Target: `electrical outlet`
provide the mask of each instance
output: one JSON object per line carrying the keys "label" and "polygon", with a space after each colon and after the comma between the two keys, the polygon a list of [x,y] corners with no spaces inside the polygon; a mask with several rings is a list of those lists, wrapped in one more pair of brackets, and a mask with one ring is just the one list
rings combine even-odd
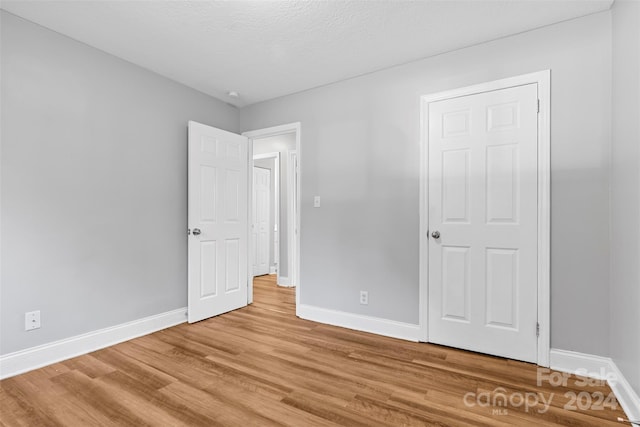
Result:
{"label": "electrical outlet", "polygon": [[314,199],[314,208],[319,208],[321,205],[321,201],[320,196],[315,196]]}
{"label": "electrical outlet", "polygon": [[41,322],[40,311],[38,310],[39,311],[26,312],[25,315],[25,330],[27,331],[37,329],[41,327]]}
{"label": "electrical outlet", "polygon": [[360,291],[360,304],[363,305],[368,305],[368,291]]}

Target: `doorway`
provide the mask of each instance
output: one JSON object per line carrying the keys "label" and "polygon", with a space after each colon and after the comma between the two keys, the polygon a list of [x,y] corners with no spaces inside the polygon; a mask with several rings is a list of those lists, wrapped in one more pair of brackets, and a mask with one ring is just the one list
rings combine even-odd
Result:
{"label": "doorway", "polygon": [[[299,237],[300,205],[300,172],[299,164],[300,142],[300,123],[284,125],[242,133],[249,138],[250,158],[254,160],[250,170],[255,166],[266,166],[259,163],[266,159],[272,159],[274,163],[273,168],[278,171],[272,175],[276,181],[274,185],[274,204],[275,220],[272,225],[272,237],[270,246],[273,252],[275,272],[278,286],[296,287],[296,301],[298,306],[300,295],[299,266],[299,253],[300,241]],[[248,297],[248,301],[253,302],[253,285],[250,279]],[[257,245],[250,241],[250,253],[252,258]],[[248,181],[253,183],[253,176]]]}
{"label": "doorway", "polygon": [[[281,271],[278,267],[280,260],[280,251],[281,198],[287,196],[286,192],[281,194],[280,151],[253,155],[253,187],[254,201],[252,209],[252,214],[254,225],[254,233],[258,231],[255,227],[259,227],[259,216],[267,216],[268,226],[262,230],[262,240],[257,233],[253,235],[252,243],[254,258],[254,263],[262,257],[266,257],[266,265],[259,269],[254,268],[253,276],[269,274],[276,275],[276,283],[282,283]],[[258,200],[258,194],[269,195],[263,200]],[[262,183],[260,178],[268,180]]]}
{"label": "doorway", "polygon": [[545,71],[422,97],[422,130],[420,241],[420,322],[423,341],[527,361],[549,366],[549,251],[550,246],[549,115],[549,93],[550,71]]}
{"label": "doorway", "polygon": [[187,287],[188,305],[188,322],[192,323],[245,306],[253,301],[253,254],[251,213],[254,205],[253,194],[253,140],[261,140],[282,135],[293,135],[293,149],[288,150],[286,158],[295,158],[295,166],[289,178],[293,183],[288,186],[291,190],[284,209],[292,213],[286,223],[286,229],[291,231],[287,240],[291,242],[287,258],[291,266],[290,281],[286,286],[296,286],[296,311],[300,300],[299,262],[300,238],[299,234],[300,212],[300,170],[297,156],[300,152],[300,122],[253,131],[239,135],[189,120],[188,127],[188,192],[187,208],[188,214],[187,233],[188,283]]}
{"label": "doorway", "polygon": [[252,233],[251,237],[254,249],[253,254],[252,271],[254,277],[268,274],[275,273],[275,254],[271,244],[272,241],[277,242],[273,237],[274,229],[273,224],[277,222],[277,218],[274,214],[273,209],[275,205],[272,196],[274,192],[272,189],[274,180],[271,177],[277,174],[272,173],[273,168],[269,164],[265,164],[258,166],[258,162],[254,158],[253,179],[253,204],[251,216],[252,222]]}

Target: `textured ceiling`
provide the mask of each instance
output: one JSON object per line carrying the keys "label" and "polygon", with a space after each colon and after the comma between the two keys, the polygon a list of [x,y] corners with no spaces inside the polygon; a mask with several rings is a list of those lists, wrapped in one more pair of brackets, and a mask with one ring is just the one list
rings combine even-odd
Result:
{"label": "textured ceiling", "polygon": [[[4,1],[0,5],[7,11],[71,37],[237,106],[244,106],[430,56],[608,9],[613,0],[543,0],[365,1],[108,1]],[[231,90],[239,92],[240,98],[231,98],[226,93]]]}

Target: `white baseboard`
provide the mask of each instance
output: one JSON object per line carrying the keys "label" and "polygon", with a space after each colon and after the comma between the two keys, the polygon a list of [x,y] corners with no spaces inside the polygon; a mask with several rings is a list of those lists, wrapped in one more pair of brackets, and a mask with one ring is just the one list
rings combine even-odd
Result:
{"label": "white baseboard", "polygon": [[608,382],[626,414],[628,419],[633,420],[640,420],[640,397],[631,386],[627,380],[614,362],[612,360],[612,371],[614,380]]}
{"label": "white baseboard", "polygon": [[288,277],[280,276],[277,283],[280,286],[287,287],[291,287],[294,285],[292,285],[290,280]]}
{"label": "white baseboard", "polygon": [[275,266],[270,266],[269,269],[269,274],[276,274],[277,272],[277,267]]}
{"label": "white baseboard", "polygon": [[160,330],[186,322],[187,318],[187,307],[167,312],[72,337],[0,356],[0,379],[7,378],[103,348]]}
{"label": "white baseboard", "polygon": [[557,349],[551,349],[550,354],[550,368],[558,371],[565,372],[587,377],[601,379],[605,379],[609,373],[612,361],[610,358],[570,351]]}
{"label": "white baseboard", "polygon": [[367,316],[301,304],[297,306],[297,316],[308,320],[376,334],[396,338],[417,342],[419,341],[420,333],[419,325]]}
{"label": "white baseboard", "polygon": [[635,420],[640,419],[640,398],[628,382],[613,360],[611,358],[592,355],[577,352],[555,349],[551,349],[550,354],[550,367],[556,370],[593,378],[602,379],[606,379],[622,408],[625,412],[628,419]]}

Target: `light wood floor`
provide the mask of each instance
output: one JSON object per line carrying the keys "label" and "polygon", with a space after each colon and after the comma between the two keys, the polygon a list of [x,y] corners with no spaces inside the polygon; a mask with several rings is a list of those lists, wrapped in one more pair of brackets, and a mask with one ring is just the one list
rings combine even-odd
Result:
{"label": "light wood floor", "polygon": [[[611,392],[607,386],[577,387],[577,377],[570,377],[568,387],[552,387],[546,380],[540,388],[536,384],[536,366],[429,344],[412,343],[310,322],[295,317],[294,290],[275,286],[272,277],[264,276],[255,280],[255,303],[251,306],[192,325],[184,324],[0,382],[0,426],[90,426],[99,425],[164,426],[326,426],[523,425],[622,426],[614,421],[624,413],[620,410],[567,410],[563,407],[571,402],[571,392],[597,400]],[[469,393],[476,393],[483,405],[489,393],[504,392],[511,402],[507,407],[481,406]],[[546,413],[542,403],[527,410],[520,399],[541,395],[552,402]]]}

